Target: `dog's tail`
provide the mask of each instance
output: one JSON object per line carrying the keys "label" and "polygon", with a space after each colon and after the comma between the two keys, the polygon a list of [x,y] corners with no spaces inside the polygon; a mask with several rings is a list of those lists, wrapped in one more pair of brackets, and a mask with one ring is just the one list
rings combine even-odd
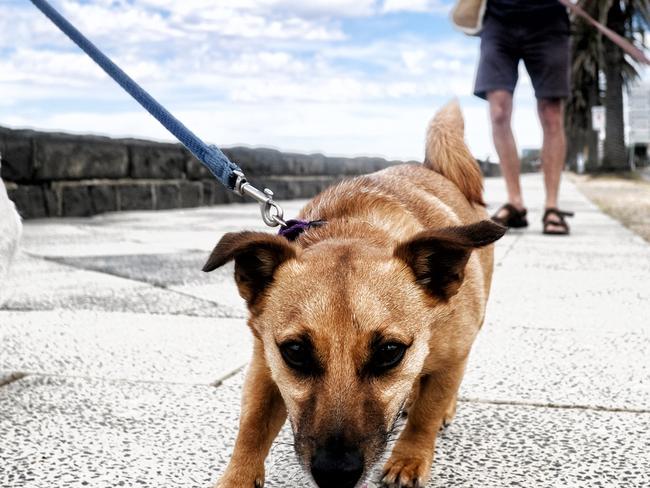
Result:
{"label": "dog's tail", "polygon": [[454,100],[441,109],[430,123],[427,136],[424,166],[437,172],[455,184],[470,202],[485,205],[483,198],[483,180],[481,170],[464,141],[464,121],[458,101]]}

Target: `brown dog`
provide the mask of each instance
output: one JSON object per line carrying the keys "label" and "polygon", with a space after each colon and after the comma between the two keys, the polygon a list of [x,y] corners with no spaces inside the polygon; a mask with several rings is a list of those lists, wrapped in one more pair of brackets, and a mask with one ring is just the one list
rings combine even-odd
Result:
{"label": "brown dog", "polygon": [[293,243],[282,237],[258,232],[229,233],[221,239],[203,269],[209,272],[234,259],[236,283],[250,310],[249,325],[254,336],[254,352],[244,389],[240,428],[231,462],[217,486],[221,488],[251,488],[264,486],[264,459],[288,414],[293,429],[298,459],[320,488],[354,488],[382,456],[399,415],[408,407],[408,419],[384,469],[383,484],[392,487],[424,487],[430,474],[437,432],[455,413],[457,393],[472,344],[483,322],[493,268],[493,243],[503,235],[506,229],[485,219],[480,171],[463,140],[463,119],[456,102],[441,111],[430,124],[424,165],[402,165],[340,183],[314,198],[302,211],[300,219],[326,221],[326,225],[310,228]]}

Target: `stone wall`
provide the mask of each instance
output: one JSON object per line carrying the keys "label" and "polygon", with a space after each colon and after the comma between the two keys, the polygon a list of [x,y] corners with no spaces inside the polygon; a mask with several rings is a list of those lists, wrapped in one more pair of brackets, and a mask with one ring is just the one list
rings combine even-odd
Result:
{"label": "stone wall", "polygon": [[[88,216],[109,211],[183,208],[244,201],[225,188],[181,145],[130,139],[118,139],[0,128],[0,153],[2,157],[1,174],[6,183],[9,194],[24,218]],[[253,183],[271,188],[279,199],[309,198],[343,177],[373,172],[399,162],[376,158],[342,158],[286,153],[268,149],[254,149],[237,147],[224,150],[228,157],[239,164]]]}
{"label": "stone wall", "polygon": [[[8,129],[0,127],[0,154],[2,158],[1,176],[5,181],[10,197],[16,204],[23,218],[66,217],[84,217],[106,212],[128,210],[151,210],[195,207],[245,201],[218,183],[205,167],[181,145],[140,140]],[[227,156],[239,165],[254,184],[271,188],[278,199],[310,198],[331,184],[343,178],[376,171],[401,162],[369,157],[349,158],[287,153],[275,150],[235,147],[223,150]],[[478,161],[485,176],[499,176],[498,164]]]}

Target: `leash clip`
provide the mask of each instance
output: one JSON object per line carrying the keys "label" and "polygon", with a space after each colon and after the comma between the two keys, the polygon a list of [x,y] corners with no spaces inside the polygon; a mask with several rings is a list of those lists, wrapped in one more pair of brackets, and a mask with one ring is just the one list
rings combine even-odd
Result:
{"label": "leash clip", "polygon": [[248,182],[245,176],[242,172],[237,170],[233,172],[236,176],[235,186],[233,191],[237,194],[243,197],[248,196],[259,203],[262,217],[265,224],[270,227],[283,226],[287,226],[283,218],[284,212],[280,205],[272,199],[274,195],[270,189],[266,188],[262,191],[258,189]]}

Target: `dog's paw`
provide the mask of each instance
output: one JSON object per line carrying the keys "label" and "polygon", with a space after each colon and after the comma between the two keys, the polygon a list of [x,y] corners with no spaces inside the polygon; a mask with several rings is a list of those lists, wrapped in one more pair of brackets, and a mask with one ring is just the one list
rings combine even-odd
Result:
{"label": "dog's paw", "polygon": [[264,474],[263,467],[261,470],[247,469],[235,469],[229,467],[227,470],[217,483],[215,488],[263,488],[264,484]]}
{"label": "dog's paw", "polygon": [[418,457],[410,457],[392,456],[384,467],[381,483],[381,488],[424,488],[428,478],[432,462],[428,460]]}

